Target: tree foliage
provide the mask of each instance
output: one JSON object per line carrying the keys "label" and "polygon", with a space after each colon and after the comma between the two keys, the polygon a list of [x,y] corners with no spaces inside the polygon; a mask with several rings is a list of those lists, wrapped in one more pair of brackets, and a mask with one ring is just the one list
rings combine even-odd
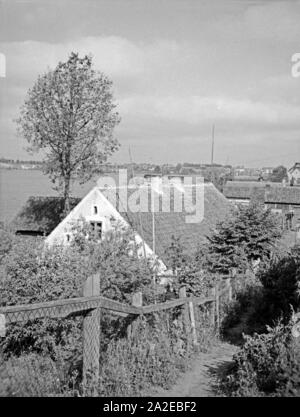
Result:
{"label": "tree foliage", "polygon": [[288,179],[287,170],[287,168],[281,165],[275,168],[274,168],[272,173],[270,176],[270,181],[275,182],[281,182],[285,179]]}
{"label": "tree foliage", "polygon": [[185,286],[188,294],[199,296],[207,295],[210,287],[212,286],[214,279],[213,275],[208,272],[206,268],[206,263],[207,261],[205,248],[199,246],[195,254],[187,254],[179,236],[175,236],[173,235],[171,239],[170,245],[166,248],[165,253],[168,267],[172,269],[173,272],[176,276],[176,281],[174,278],[173,287],[179,287],[183,284]]}
{"label": "tree foliage", "polygon": [[[6,256],[2,267],[3,271],[0,281],[0,306],[35,303],[82,296],[83,284],[92,273],[100,273],[100,285],[101,295],[119,301],[131,303],[132,293],[142,290],[150,288],[152,281],[152,271],[144,259],[139,258],[133,244],[131,235],[120,230],[108,235],[100,243],[95,240],[87,241],[84,248],[76,242],[69,248],[53,247],[48,249],[43,247],[43,242],[34,240],[23,240],[17,241],[10,252]],[[11,326],[2,346],[6,354],[21,354],[27,351],[50,354],[54,359],[58,353],[66,357],[74,356],[74,350],[81,355],[81,341],[80,321],[71,318],[34,320],[24,324]],[[102,313],[102,330],[104,337],[108,337],[114,330],[111,320],[106,315]]]}
{"label": "tree foliage", "polygon": [[273,327],[268,327],[266,334],[256,334],[252,337],[246,335],[243,347],[234,357],[234,364],[224,383],[225,390],[228,396],[255,397],[272,396],[281,397],[292,396],[299,397],[300,389],[300,354],[298,342],[292,340],[291,331],[293,324],[293,319],[285,327],[282,323],[278,323]]}
{"label": "tree foliage", "polygon": [[60,62],[55,69],[39,76],[33,87],[28,91],[27,96],[21,110],[21,114],[17,122],[19,131],[29,143],[29,151],[43,151],[45,172],[62,192],[65,200],[65,211],[69,212],[69,199],[71,183],[74,179],[84,182],[100,172],[100,164],[118,148],[118,143],[113,134],[113,130],[120,120],[113,101],[112,83],[103,73],[95,71],[92,67],[92,60],[90,56],[79,57],[77,53],[72,53],[66,62]]}
{"label": "tree foliage", "polygon": [[290,253],[280,258],[270,262],[269,266],[259,273],[259,277],[264,289],[264,299],[262,305],[256,315],[264,317],[265,320],[270,323],[271,321],[281,317],[285,320],[289,319],[291,315],[291,307],[296,311],[298,311],[300,306],[300,249],[296,247],[291,250]]}
{"label": "tree foliage", "polygon": [[168,266],[172,271],[174,274],[184,265],[188,263],[188,258],[186,254],[184,252],[184,247],[179,236],[172,235],[171,240],[169,246],[166,247],[165,252],[166,262]]}
{"label": "tree foliage", "polygon": [[252,261],[259,259],[261,260],[270,257],[276,242],[281,236],[281,228],[279,218],[268,210],[259,205],[252,204],[246,207],[240,207],[232,213],[231,217],[223,222],[218,224],[213,234],[208,237],[209,244],[208,247],[208,265],[209,269],[215,272],[227,273],[233,268],[243,271],[252,264]]}

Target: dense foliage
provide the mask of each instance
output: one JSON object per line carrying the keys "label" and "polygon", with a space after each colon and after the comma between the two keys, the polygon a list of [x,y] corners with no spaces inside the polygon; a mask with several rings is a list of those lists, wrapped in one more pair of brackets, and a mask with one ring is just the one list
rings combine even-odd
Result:
{"label": "dense foliage", "polygon": [[[100,273],[101,294],[124,303],[131,303],[132,294],[137,291],[142,291],[144,304],[167,300],[165,294],[153,287],[153,274],[148,262],[138,256],[132,235],[121,230],[106,235],[104,240],[100,242],[86,239],[85,231],[78,229],[78,234],[70,247],[62,249],[62,247],[44,248],[42,241],[27,239],[17,239],[3,259],[0,284],[1,298],[1,306],[19,304],[25,304],[81,296],[83,283],[91,273]],[[118,318],[102,311],[101,318],[101,373],[97,391],[100,395],[138,395],[152,386],[168,386],[174,382],[179,372],[184,367],[191,352],[191,344],[182,324],[180,307],[166,312],[155,314],[132,321],[132,318]],[[82,316],[59,319],[33,319],[28,322],[8,326],[7,334],[0,344],[2,359],[0,371],[3,378],[0,387],[0,395],[82,395]],[[203,319],[199,329],[202,350],[208,348],[213,335],[209,320]],[[132,331],[128,334],[127,330],[130,323]]]}
{"label": "dense foliage", "polygon": [[245,337],[245,342],[242,348],[234,358],[234,365],[224,384],[227,395],[236,396],[300,396],[300,357],[299,342],[291,336],[291,327],[295,323],[291,320],[285,327],[281,322],[272,328],[268,326],[267,333],[259,335],[257,334],[252,337],[248,336]]}
{"label": "dense foliage", "polygon": [[281,224],[278,217],[262,207],[258,204],[252,204],[244,207],[242,206],[232,213],[232,216],[217,226],[215,231],[212,235],[208,237],[209,242],[208,247],[209,251],[208,256],[208,268],[212,271],[226,274],[233,269],[243,272],[252,265],[255,260],[262,260],[270,258],[276,242],[282,235]]}
{"label": "dense foliage", "polygon": [[243,342],[241,350],[235,358],[235,366],[224,386],[228,395],[249,396],[300,396],[300,367],[299,342],[291,337],[291,328],[293,324],[293,311],[299,311],[300,307],[299,289],[300,285],[300,251],[298,247],[291,249],[291,253],[280,258],[272,260],[261,269],[258,275],[258,282],[250,284],[237,293],[235,301],[228,308],[227,315],[223,323],[223,334],[232,341],[240,342],[242,332],[248,335]]}
{"label": "dense foliage", "polygon": [[168,266],[169,265],[176,277],[173,282],[173,287],[179,287],[183,285],[186,287],[187,293],[196,296],[200,296],[207,295],[210,289],[214,284],[216,277],[207,268],[207,251],[205,247],[199,246],[196,251],[194,256],[185,252],[184,247],[179,236],[172,236],[170,245],[166,248],[165,252]]}
{"label": "dense foliage", "polygon": [[62,193],[65,203],[65,212],[69,211],[69,201],[71,182],[76,179],[84,182],[101,171],[101,163],[118,148],[118,143],[113,134],[114,127],[118,124],[120,120],[113,101],[112,83],[104,74],[93,69],[91,56],[80,58],[78,54],[73,52],[66,62],[59,62],[54,70],[49,70],[44,74],[39,76],[32,88],[28,91],[26,99],[21,109],[21,114],[17,122],[20,133],[28,142],[31,151],[43,151],[44,160],[43,168]]}
{"label": "dense foliage", "polygon": [[290,253],[274,261],[272,261],[268,267],[260,272],[259,278],[264,288],[265,302],[265,307],[268,308],[269,316],[275,319],[280,316],[288,320],[291,313],[291,306],[296,312],[300,307],[300,247],[294,247]]}
{"label": "dense foliage", "polygon": [[232,333],[232,329],[240,323],[243,318],[243,327],[239,330],[248,334],[252,334],[255,332],[262,333],[266,331],[266,325],[273,325],[276,320],[282,319],[284,323],[288,322],[291,316],[292,310],[298,311],[300,307],[300,249],[295,246],[290,253],[271,260],[260,269],[255,280],[247,281],[243,287],[236,293],[236,297],[234,301],[227,309],[227,315],[223,324],[224,334]]}
{"label": "dense foliage", "polygon": [[284,180],[288,180],[288,177],[287,168],[281,165],[275,168],[274,168],[269,178],[270,181],[275,182],[281,182]]}
{"label": "dense foliage", "polygon": [[[0,285],[1,298],[0,302],[1,306],[49,301],[82,296],[83,284],[88,276],[96,272],[101,274],[101,294],[112,299],[129,303],[133,292],[141,290],[152,282],[151,271],[147,263],[140,259],[133,250],[131,235],[122,232],[116,233],[109,235],[102,242],[88,241],[84,249],[75,244],[71,247],[63,250],[59,247],[44,248],[42,241],[22,239],[16,242],[12,249],[5,258]],[[11,330],[3,343],[4,352],[8,354],[20,354],[28,350],[58,355],[57,346],[73,350],[75,333],[77,334],[80,323],[74,319],[56,320],[31,320],[25,328],[21,325],[12,326]],[[110,321],[103,316],[104,325],[102,329],[109,329]]]}

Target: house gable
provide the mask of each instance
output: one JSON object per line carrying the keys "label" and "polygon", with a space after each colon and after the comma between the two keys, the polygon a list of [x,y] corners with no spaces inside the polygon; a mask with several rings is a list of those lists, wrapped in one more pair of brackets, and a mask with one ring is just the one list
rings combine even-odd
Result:
{"label": "house gable", "polygon": [[[203,187],[202,203],[204,211],[202,220],[195,223],[188,223],[186,216],[191,214],[190,209],[183,204],[184,210],[179,212],[171,209],[167,213],[160,205],[153,215],[150,202],[147,211],[134,211],[117,206],[114,200],[118,200],[120,189],[116,188],[111,195],[106,188],[105,190],[95,186],[83,199],[53,231],[46,239],[46,244],[50,245],[57,244],[67,244],[69,235],[71,235],[75,223],[82,218],[89,222],[102,222],[103,233],[114,228],[116,223],[133,229],[136,242],[139,246],[139,254],[143,257],[145,249],[146,257],[159,259],[160,268],[165,270],[167,265],[166,250],[171,244],[172,236],[181,238],[181,242],[187,253],[192,254],[197,251],[198,244],[207,242],[207,238],[214,229],[217,223],[225,219],[230,213],[233,207],[231,203],[211,183],[205,183]],[[149,192],[160,194],[159,190],[149,188]],[[171,197],[170,204],[175,204]]]}
{"label": "house gable", "polygon": [[[88,222],[101,222],[103,235],[111,229],[112,231],[117,224],[126,228],[126,229],[132,227],[116,209],[113,205],[103,194],[98,187],[94,187],[52,232],[45,240],[45,244],[49,246],[60,244],[63,245],[68,244],[69,239],[72,235],[74,226],[82,219]],[[139,234],[135,232],[135,240],[138,247],[138,254],[143,256],[145,251],[146,257],[155,258],[155,256],[152,250],[145,241],[143,244],[143,240]],[[166,268],[162,261],[158,260],[160,270],[165,270]]]}

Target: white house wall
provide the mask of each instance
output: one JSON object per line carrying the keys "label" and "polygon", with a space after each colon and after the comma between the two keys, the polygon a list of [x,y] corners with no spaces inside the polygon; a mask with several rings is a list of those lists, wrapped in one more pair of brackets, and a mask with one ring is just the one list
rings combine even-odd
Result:
{"label": "white house wall", "polygon": [[298,168],[293,169],[293,168],[289,170],[288,175],[289,181],[293,180],[292,179],[292,178],[298,183],[300,180],[300,169]]}

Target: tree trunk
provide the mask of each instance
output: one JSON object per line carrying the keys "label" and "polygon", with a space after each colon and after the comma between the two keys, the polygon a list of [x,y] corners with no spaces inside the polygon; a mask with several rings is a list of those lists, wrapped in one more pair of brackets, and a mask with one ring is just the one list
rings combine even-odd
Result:
{"label": "tree trunk", "polygon": [[64,211],[63,213],[65,218],[69,213],[70,211],[70,177],[65,177],[64,182],[64,197],[63,195],[64,201]]}

